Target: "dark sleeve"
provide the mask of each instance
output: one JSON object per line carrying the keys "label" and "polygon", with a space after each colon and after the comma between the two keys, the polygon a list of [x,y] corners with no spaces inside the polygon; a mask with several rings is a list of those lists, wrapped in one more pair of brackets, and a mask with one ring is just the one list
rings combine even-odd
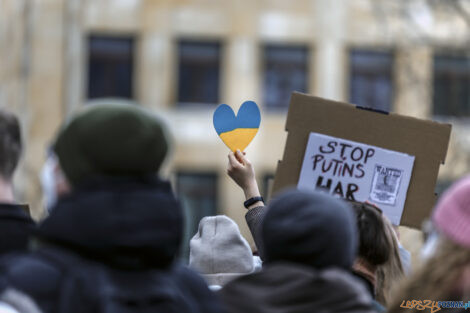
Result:
{"label": "dark sleeve", "polygon": [[264,262],[264,249],[263,245],[261,241],[261,222],[264,215],[266,211],[266,206],[260,206],[251,209],[246,213],[245,218],[257,248],[260,257]]}
{"label": "dark sleeve", "polygon": [[[41,308],[42,312],[56,312],[57,297],[60,294],[59,289],[61,278],[61,272],[51,265],[44,261],[36,258],[30,254],[12,258],[5,262],[8,267],[2,270],[2,275],[5,285],[4,292],[10,289],[14,289],[23,294]],[[1,296],[6,296],[3,292]]]}

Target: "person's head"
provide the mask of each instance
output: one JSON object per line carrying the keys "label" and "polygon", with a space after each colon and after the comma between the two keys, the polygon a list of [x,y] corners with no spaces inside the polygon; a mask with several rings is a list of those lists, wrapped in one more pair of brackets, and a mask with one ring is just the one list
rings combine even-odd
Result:
{"label": "person's head", "polygon": [[118,177],[141,177],[157,174],[167,154],[169,147],[165,126],[162,121],[145,109],[134,105],[110,102],[108,103],[91,105],[83,110],[63,125],[52,147],[53,153],[57,159],[59,170],[54,172],[59,175],[63,175],[70,186],[64,190],[73,189],[93,179],[112,179]]}
{"label": "person's head", "polygon": [[[433,256],[426,260],[424,264],[416,270],[410,278],[405,280],[397,289],[388,305],[387,312],[391,313],[396,312],[403,312],[401,305],[404,300],[430,299],[435,301],[442,300],[460,300],[467,301],[470,294],[470,249],[461,246],[443,236],[436,251]],[[418,306],[406,312],[414,313],[421,312]]]}
{"label": "person's head", "polygon": [[190,242],[190,257],[189,266],[203,275],[209,285],[214,286],[222,286],[236,278],[250,273],[254,271],[254,265],[252,252],[248,243],[242,236],[236,223],[225,215],[203,217],[200,222],[198,231],[193,237]]}
{"label": "person's head", "polygon": [[457,244],[470,249],[470,176],[467,176],[450,187],[442,196],[437,204],[432,216],[432,221],[434,226],[441,234]]}
{"label": "person's head", "polygon": [[19,162],[22,151],[22,144],[20,127],[19,122],[16,116],[3,110],[0,110],[0,179],[9,183],[12,180],[14,172]]}
{"label": "person's head", "polygon": [[302,264],[319,269],[335,267],[350,269],[356,256],[357,246],[357,236],[356,225],[353,213],[349,205],[342,200],[334,198],[323,193],[291,190],[284,193],[270,203],[261,224],[261,237],[265,253],[265,263],[284,261]]}
{"label": "person's head", "polygon": [[470,249],[470,193],[470,175],[455,183],[441,196],[430,219],[423,223],[423,230],[425,242],[421,251],[421,257],[426,260],[432,257],[446,239],[451,241],[462,247]]}
{"label": "person's head", "polygon": [[453,185],[442,195],[437,204],[432,215],[432,223],[437,232],[435,236],[430,237],[433,246],[427,254],[427,258],[422,266],[400,289],[400,293],[396,294],[390,306],[390,312],[399,312],[402,299],[439,299],[466,300],[470,294],[470,176],[467,176]]}
{"label": "person's head", "polygon": [[372,266],[382,265],[388,261],[391,253],[392,247],[390,239],[387,234],[386,226],[384,222],[382,214],[377,207],[367,203],[353,202],[352,206],[356,215],[356,219],[359,236],[359,242],[358,257]]}

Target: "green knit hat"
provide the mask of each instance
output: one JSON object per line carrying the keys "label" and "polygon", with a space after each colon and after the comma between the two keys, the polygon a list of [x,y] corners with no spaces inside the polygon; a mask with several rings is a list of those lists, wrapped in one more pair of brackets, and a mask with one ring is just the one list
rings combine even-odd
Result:
{"label": "green knit hat", "polygon": [[75,116],[67,123],[60,130],[53,148],[62,169],[69,181],[74,187],[89,178],[97,176],[111,177],[122,176],[140,176],[152,173],[157,173],[166,156],[169,144],[166,135],[164,124],[149,112],[135,105],[114,103],[91,105]]}

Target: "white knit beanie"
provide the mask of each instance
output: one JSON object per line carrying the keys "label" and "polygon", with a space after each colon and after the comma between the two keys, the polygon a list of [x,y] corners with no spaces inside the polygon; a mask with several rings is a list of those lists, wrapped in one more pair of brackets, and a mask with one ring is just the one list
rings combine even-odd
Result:
{"label": "white knit beanie", "polygon": [[240,276],[248,274],[254,271],[254,263],[251,249],[248,243],[242,236],[236,223],[225,215],[204,217],[200,222],[198,231],[190,241],[190,259],[189,266],[203,275],[209,285],[217,285],[222,286],[228,282]]}

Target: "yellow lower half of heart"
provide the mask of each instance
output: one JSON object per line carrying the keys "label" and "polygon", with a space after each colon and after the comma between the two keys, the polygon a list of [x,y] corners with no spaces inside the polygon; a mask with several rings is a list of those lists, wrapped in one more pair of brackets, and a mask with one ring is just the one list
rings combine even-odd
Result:
{"label": "yellow lower half of heart", "polygon": [[246,148],[253,139],[258,132],[258,128],[240,128],[228,132],[222,133],[219,135],[223,142],[234,152],[238,149],[242,152]]}

